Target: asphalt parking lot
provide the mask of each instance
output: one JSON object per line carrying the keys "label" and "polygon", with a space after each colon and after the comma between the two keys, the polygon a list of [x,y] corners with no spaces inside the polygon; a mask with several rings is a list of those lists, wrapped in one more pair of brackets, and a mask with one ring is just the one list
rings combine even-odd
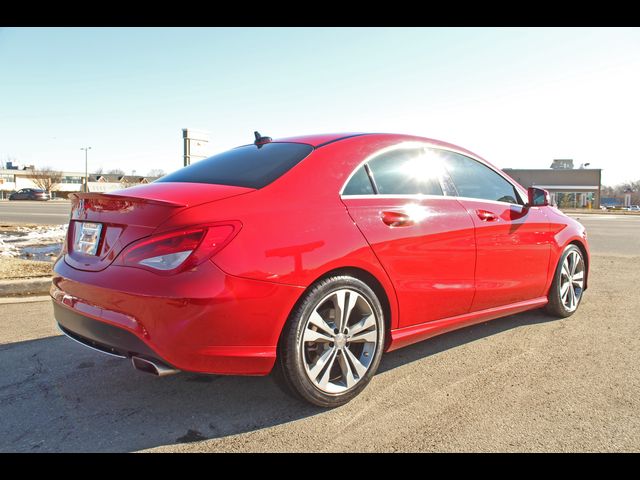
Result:
{"label": "asphalt parking lot", "polygon": [[312,451],[364,452],[421,451],[640,451],[640,297],[629,287],[640,283],[640,217],[582,216],[581,221],[588,227],[593,256],[590,286],[577,313],[568,319],[556,320],[536,310],[463,329],[384,355],[380,370],[366,390],[350,404],[327,412],[286,397],[268,377],[203,376],[185,373],[158,379],[133,370],[127,362],[89,350],[58,334],[53,324],[50,302],[0,304],[0,452],[97,451]]}

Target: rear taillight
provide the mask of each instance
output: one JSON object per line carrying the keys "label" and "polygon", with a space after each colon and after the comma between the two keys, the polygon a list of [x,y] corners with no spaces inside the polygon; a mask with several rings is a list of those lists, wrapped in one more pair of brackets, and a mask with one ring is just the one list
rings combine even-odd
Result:
{"label": "rear taillight", "polygon": [[213,256],[228,244],[240,229],[240,222],[235,222],[188,228],[157,235],[138,241],[127,247],[121,256],[120,265],[146,269],[159,273],[172,274],[192,268]]}

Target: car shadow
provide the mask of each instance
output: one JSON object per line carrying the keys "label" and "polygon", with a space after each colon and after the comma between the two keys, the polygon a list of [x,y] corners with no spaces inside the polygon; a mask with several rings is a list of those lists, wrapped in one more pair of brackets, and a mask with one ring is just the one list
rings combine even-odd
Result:
{"label": "car shadow", "polygon": [[[280,391],[271,377],[210,376],[187,373],[161,378],[135,371],[127,360],[110,357],[83,347],[62,336],[58,336],[9,344],[0,345],[0,452],[126,452],[159,446],[217,438],[253,431],[317,415],[330,414],[326,410],[314,407],[292,398]],[[519,326],[554,321],[540,312],[528,312],[455,331],[385,355],[380,370],[387,371],[451,348]]]}
{"label": "car shadow", "polygon": [[386,354],[383,357],[378,372],[384,372],[414,361],[487,337],[522,326],[554,322],[560,318],[550,316],[541,310],[532,310],[512,315],[470,326],[444,334],[429,339]]}

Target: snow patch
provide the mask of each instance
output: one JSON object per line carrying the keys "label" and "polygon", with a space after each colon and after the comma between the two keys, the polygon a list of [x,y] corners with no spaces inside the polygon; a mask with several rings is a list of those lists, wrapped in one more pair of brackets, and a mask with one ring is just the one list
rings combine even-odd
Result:
{"label": "snow patch", "polygon": [[26,247],[35,246],[39,246],[62,243],[66,235],[68,225],[57,225],[53,226],[18,227],[9,232],[0,232],[0,257],[16,257],[20,256],[22,250]]}

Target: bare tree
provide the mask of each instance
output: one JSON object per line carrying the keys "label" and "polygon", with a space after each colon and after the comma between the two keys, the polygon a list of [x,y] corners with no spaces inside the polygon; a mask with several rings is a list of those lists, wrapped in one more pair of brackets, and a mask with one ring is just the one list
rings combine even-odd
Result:
{"label": "bare tree", "polygon": [[62,172],[54,170],[50,167],[47,166],[42,168],[35,168],[29,169],[29,172],[26,177],[33,182],[37,187],[50,193],[53,188],[61,183],[63,178]]}
{"label": "bare tree", "polygon": [[624,200],[625,196],[628,192],[631,196],[631,204],[640,204],[640,180],[635,181],[629,181],[612,186],[601,186],[601,197],[607,197],[617,199],[621,204]]}
{"label": "bare tree", "polygon": [[117,168],[116,169],[112,169],[107,172],[107,174],[119,175],[123,176],[125,175],[125,171],[121,169]]}
{"label": "bare tree", "polygon": [[166,174],[164,170],[160,169],[152,169],[148,172],[147,176],[150,177],[160,177],[165,175]]}

